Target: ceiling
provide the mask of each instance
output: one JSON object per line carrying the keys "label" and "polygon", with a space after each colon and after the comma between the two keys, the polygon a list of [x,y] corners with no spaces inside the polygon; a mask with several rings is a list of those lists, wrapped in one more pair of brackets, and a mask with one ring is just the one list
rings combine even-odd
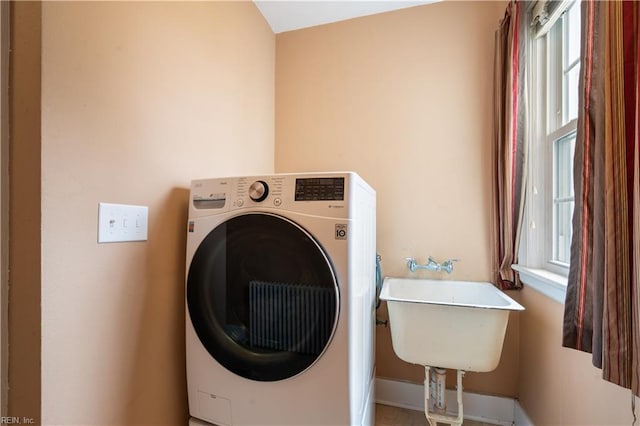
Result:
{"label": "ceiling", "polygon": [[274,33],[279,33],[364,16],[415,6],[431,3],[440,0],[416,0],[412,1],[396,0],[383,0],[373,1],[351,0],[254,0],[256,5],[266,19]]}

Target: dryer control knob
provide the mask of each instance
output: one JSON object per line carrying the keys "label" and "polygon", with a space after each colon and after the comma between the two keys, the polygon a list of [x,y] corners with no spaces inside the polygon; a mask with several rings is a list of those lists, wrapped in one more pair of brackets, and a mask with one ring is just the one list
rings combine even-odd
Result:
{"label": "dryer control knob", "polygon": [[255,181],[250,185],[249,190],[249,196],[253,201],[257,202],[261,202],[267,198],[269,192],[269,188],[266,182],[262,181]]}

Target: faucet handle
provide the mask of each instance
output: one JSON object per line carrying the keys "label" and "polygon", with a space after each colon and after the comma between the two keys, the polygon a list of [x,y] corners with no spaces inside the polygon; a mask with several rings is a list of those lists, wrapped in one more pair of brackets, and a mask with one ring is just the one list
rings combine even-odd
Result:
{"label": "faucet handle", "polygon": [[414,257],[407,257],[403,259],[407,262],[407,266],[411,272],[415,272],[415,271],[417,268],[417,264]]}
{"label": "faucet handle", "polygon": [[446,259],[442,264],[442,270],[450,274],[453,270],[453,264],[454,262],[458,262],[461,260],[459,259]]}

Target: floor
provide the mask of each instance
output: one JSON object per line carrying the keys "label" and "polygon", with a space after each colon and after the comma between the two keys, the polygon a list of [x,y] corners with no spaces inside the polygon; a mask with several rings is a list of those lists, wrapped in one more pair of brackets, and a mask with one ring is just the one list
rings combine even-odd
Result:
{"label": "floor", "polygon": [[[375,421],[375,426],[429,426],[424,413],[424,412],[394,407],[380,404],[376,404]],[[479,422],[471,420],[464,420],[463,426],[492,426],[491,424]]]}

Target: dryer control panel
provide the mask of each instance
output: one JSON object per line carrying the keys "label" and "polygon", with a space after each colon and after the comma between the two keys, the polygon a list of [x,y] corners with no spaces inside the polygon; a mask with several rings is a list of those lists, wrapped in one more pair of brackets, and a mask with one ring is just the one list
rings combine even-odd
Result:
{"label": "dryer control panel", "polygon": [[251,208],[287,210],[329,217],[344,218],[348,217],[349,193],[357,176],[349,172],[332,173],[277,174],[273,175],[205,179],[192,181],[190,213],[197,216],[220,213],[233,210]]}

